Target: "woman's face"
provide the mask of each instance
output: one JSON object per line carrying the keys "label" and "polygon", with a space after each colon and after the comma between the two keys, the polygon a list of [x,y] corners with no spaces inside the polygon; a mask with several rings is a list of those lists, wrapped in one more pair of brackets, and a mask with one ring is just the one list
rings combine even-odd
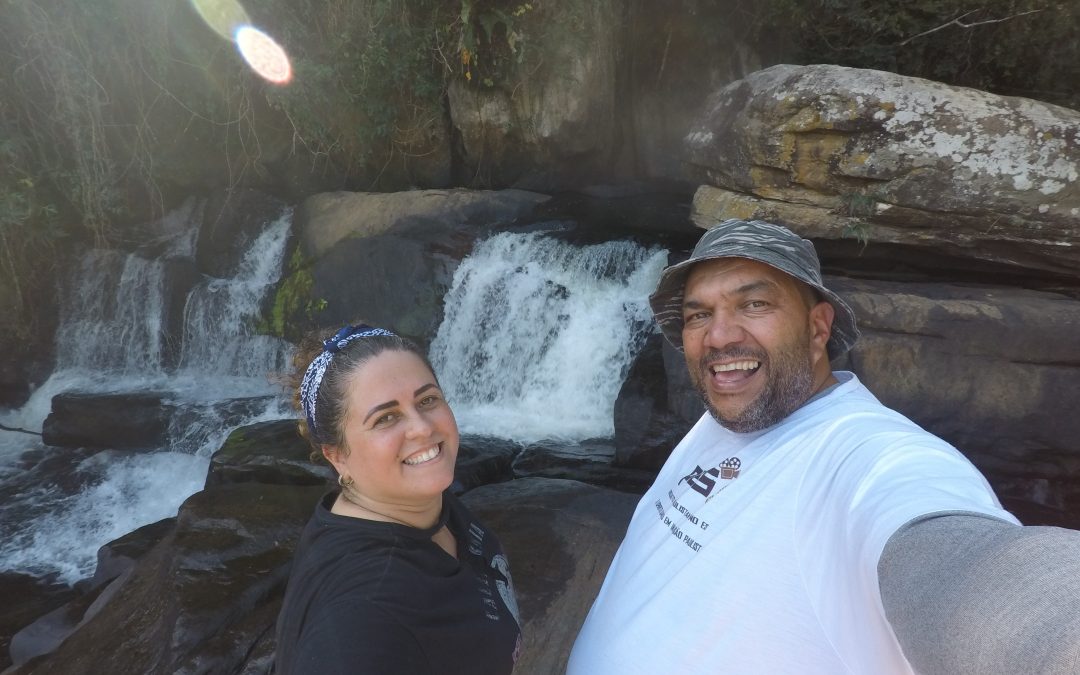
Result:
{"label": "woman's face", "polygon": [[440,495],[453,481],[459,437],[456,421],[431,371],[417,355],[406,351],[386,351],[360,365],[348,378],[344,427],[345,453],[332,448],[326,454],[339,473],[355,480],[355,488],[362,496],[385,505],[419,506]]}

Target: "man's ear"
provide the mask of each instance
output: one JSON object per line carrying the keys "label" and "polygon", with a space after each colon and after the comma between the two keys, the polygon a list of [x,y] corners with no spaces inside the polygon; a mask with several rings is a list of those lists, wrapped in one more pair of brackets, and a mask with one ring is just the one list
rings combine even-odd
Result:
{"label": "man's ear", "polygon": [[812,356],[815,363],[821,357],[828,363],[827,344],[831,336],[831,329],[835,315],[835,308],[826,301],[821,301],[809,310],[810,346]]}

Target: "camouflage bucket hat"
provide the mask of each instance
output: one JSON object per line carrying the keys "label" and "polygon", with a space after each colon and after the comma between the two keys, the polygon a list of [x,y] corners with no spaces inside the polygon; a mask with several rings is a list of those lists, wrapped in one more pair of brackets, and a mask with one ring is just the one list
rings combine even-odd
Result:
{"label": "camouflage bucket hat", "polygon": [[743,258],[765,263],[813,287],[834,307],[835,316],[827,349],[830,360],[841,356],[853,346],[859,335],[853,311],[840,297],[823,285],[818,257],[812,243],[781,226],[761,221],[746,221],[731,218],[708,230],[700,239],[688,260],[668,267],[663,272],[655,291],[648,299],[657,322],[668,341],[681,351],[683,321],[682,308],[685,284],[691,268],[698,262],[720,258]]}

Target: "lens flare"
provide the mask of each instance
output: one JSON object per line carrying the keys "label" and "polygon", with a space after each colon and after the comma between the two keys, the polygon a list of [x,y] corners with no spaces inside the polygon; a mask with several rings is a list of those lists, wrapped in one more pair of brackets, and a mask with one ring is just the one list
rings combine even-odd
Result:
{"label": "lens flare", "polygon": [[292,74],[291,65],[285,50],[270,37],[258,29],[251,26],[242,26],[236,31],[235,40],[241,54],[245,60],[256,73],[268,81],[275,84],[286,84],[291,80]]}
{"label": "lens flare", "polygon": [[212,29],[225,39],[230,39],[240,26],[250,24],[251,20],[244,9],[237,0],[190,0],[193,7],[206,23]]}

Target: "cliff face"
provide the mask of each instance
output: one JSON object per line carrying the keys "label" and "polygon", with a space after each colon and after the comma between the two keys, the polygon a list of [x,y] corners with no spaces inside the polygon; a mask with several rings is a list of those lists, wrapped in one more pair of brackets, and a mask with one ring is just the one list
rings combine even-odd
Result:
{"label": "cliff face", "polygon": [[625,180],[682,181],[681,138],[707,93],[761,66],[754,49],[740,41],[740,20],[729,2],[685,2],[674,8],[644,1],[531,3],[461,0],[395,0],[377,3],[275,0],[247,3],[245,19],[273,36],[290,56],[294,76],[286,86],[266,83],[249,70],[218,17],[199,15],[197,2],[174,0],[152,4],[113,0],[99,3],[15,3],[0,18],[0,34],[12,48],[0,54],[0,100],[0,155],[11,170],[0,176],[0,220],[7,256],[0,261],[0,307],[19,330],[0,334],[0,379],[0,404],[17,405],[49,370],[50,346],[24,349],[31,336],[55,331],[55,289],[69,250],[126,239],[126,231],[161,216],[191,196],[251,187],[291,202],[329,190],[394,191],[419,188],[524,188],[548,193]]}

